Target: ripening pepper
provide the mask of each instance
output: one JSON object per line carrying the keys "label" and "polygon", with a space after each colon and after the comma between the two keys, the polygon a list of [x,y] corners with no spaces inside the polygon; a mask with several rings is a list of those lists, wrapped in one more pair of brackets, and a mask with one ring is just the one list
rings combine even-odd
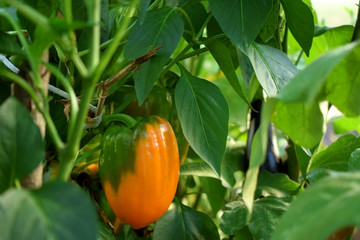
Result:
{"label": "ripening pepper", "polygon": [[130,224],[133,228],[138,229],[146,226],[154,222],[162,216],[166,211],[174,198],[179,177],[179,157],[178,148],[175,135],[168,121],[158,116],[147,116],[138,122],[133,129],[119,126],[111,126],[104,133],[102,145],[102,152],[100,158],[99,171],[100,177],[106,197],[112,209],[121,222]]}
{"label": "ripening pepper", "polygon": [[[189,144],[184,135],[177,114],[173,98],[169,91],[163,87],[155,85],[149,94],[146,98],[141,106],[138,106],[138,101],[135,99],[129,103],[129,105],[121,112],[129,115],[134,118],[139,117],[144,117],[150,115],[156,115],[166,119],[169,121],[176,136],[179,151],[180,161],[180,165],[185,161],[189,148]],[[113,108],[115,108],[122,104],[128,98],[132,95],[135,95],[135,90],[133,86],[124,86],[117,90],[116,98],[113,95]]]}

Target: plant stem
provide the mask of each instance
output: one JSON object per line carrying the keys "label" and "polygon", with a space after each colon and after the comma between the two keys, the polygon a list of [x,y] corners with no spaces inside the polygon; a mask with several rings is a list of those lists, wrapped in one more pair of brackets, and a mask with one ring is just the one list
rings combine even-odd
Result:
{"label": "plant stem", "polygon": [[82,79],[82,84],[81,99],[78,113],[71,128],[69,128],[68,134],[67,143],[63,151],[59,152],[60,164],[59,170],[57,178],[62,181],[66,181],[70,175],[73,165],[73,163],[77,156],[84,127],[84,122],[88,112],[90,102],[92,98],[96,82],[98,80],[96,71],[99,61],[100,52],[99,48],[100,42],[100,16],[101,4],[100,0],[96,0],[93,4],[94,4],[93,11],[89,15],[89,21],[94,23],[94,24],[91,30],[90,55],[90,59],[88,65],[89,73],[86,77]]}
{"label": "plant stem", "polygon": [[283,40],[281,43],[281,45],[282,51],[286,54],[287,54],[288,42],[288,26],[286,22],[284,33]]}
{"label": "plant stem", "polygon": [[360,39],[360,0],[359,1],[358,8],[358,12],[356,21],[353,34],[351,41],[355,41],[359,39]]}
{"label": "plant stem", "polygon": [[169,69],[179,61],[180,61],[181,57],[191,49],[191,47],[195,44],[192,42],[188,44],[175,58],[171,60],[169,64],[161,71],[160,76],[161,76],[166,73],[166,72],[170,70]]}
{"label": "plant stem", "polygon": [[131,63],[126,66],[126,67],[122,69],[117,73],[98,85],[102,87],[102,89],[99,98],[96,115],[97,116],[101,115],[104,104],[107,97],[110,86],[129,73],[137,67],[143,63],[147,61],[156,54],[157,50],[163,46],[159,46],[154,49],[153,49],[148,52],[143,56],[137,59]]}
{"label": "plant stem", "polygon": [[[100,0],[94,0],[94,5],[93,14],[89,14],[89,19],[88,21],[92,22],[94,24],[91,29],[90,38],[90,58],[88,66],[88,69],[91,74],[96,70],[98,63],[99,65],[100,49],[100,24],[101,20],[100,18],[101,8],[101,4]],[[92,81],[97,81],[97,79],[93,77]]]}
{"label": "plant stem", "polygon": [[72,1],[70,0],[64,0],[64,11],[65,15],[64,17],[67,23],[67,24],[71,24],[72,20]]}
{"label": "plant stem", "polygon": [[[75,120],[73,131],[68,133],[67,143],[63,151],[60,152],[60,165],[58,174],[57,178],[62,181],[67,181],[68,178],[72,169],[73,162],[77,155],[79,149],[81,137],[82,137],[82,133],[84,126],[84,121],[88,111],[89,104],[91,100],[94,88],[89,84],[84,84],[82,89],[81,96],[82,96],[81,100],[78,114]],[[89,82],[91,81],[89,78]],[[82,81],[85,82],[86,80]]]}

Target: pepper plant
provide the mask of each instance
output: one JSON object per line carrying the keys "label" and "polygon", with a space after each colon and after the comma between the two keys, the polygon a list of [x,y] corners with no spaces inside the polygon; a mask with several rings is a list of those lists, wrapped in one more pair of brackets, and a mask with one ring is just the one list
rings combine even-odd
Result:
{"label": "pepper plant", "polygon": [[[2,239],[272,239],[357,239],[360,225],[360,126],[360,73],[360,18],[359,13],[353,24],[329,27],[320,24],[309,0],[79,0],[0,0],[0,235]],[[179,161],[170,172],[180,172],[176,193],[167,211],[163,214],[147,208],[158,205],[151,192],[168,191],[161,182],[177,179],[162,172],[150,175],[155,185],[147,184],[141,189],[138,182],[116,181],[127,192],[134,186],[144,192],[136,200],[139,219],[149,212],[155,212],[156,221],[139,229],[134,229],[115,214],[120,209],[129,210],[128,206],[115,206],[117,200],[113,198],[110,206],[99,177],[121,179],[123,172],[116,173],[117,168],[137,173],[130,153],[139,154],[133,144],[121,145],[124,151],[112,150],[112,138],[103,139],[105,131],[111,127],[118,129],[131,128],[149,115],[155,115],[168,121],[176,136],[176,145],[172,139],[171,154],[159,154]],[[136,163],[143,171],[156,172],[149,164]],[[98,173],[99,160],[108,160],[104,172]],[[135,177],[133,181],[146,181]],[[160,144],[153,139],[153,146]],[[167,151],[163,144],[160,151]]]}

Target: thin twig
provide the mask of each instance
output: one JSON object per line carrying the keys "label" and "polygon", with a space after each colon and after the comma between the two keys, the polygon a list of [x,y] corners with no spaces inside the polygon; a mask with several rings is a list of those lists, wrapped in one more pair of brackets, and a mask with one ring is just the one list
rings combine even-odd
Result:
{"label": "thin twig", "polygon": [[115,74],[106,80],[96,85],[101,88],[101,92],[99,96],[99,100],[98,102],[96,116],[99,116],[101,113],[111,85],[113,84],[138,67],[140,65],[147,61],[156,54],[158,50],[163,46],[161,45],[149,51],[143,56],[138,58],[132,62]]}

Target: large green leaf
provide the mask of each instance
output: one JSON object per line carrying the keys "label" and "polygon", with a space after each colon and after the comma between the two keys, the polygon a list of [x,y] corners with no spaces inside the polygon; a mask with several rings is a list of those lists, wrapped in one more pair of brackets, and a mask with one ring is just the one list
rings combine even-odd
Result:
{"label": "large green leaf", "polygon": [[207,215],[201,212],[195,210],[180,203],[177,203],[175,207],[169,210],[156,222],[154,232],[154,239],[161,240],[166,240],[170,239],[174,240],[193,239],[201,239],[218,240],[220,239],[217,227]]}
{"label": "large green leaf", "polygon": [[335,174],[337,175],[327,177],[313,184],[305,191],[299,194],[281,218],[277,227],[272,236],[272,240],[281,240],[285,239],[300,240],[307,239],[311,240],[326,239],[330,234],[343,227],[348,226],[360,226],[360,218],[358,213],[360,212],[360,172],[354,172],[353,173]]}
{"label": "large green leaf", "polygon": [[[326,175],[326,170],[344,171],[348,171],[349,167],[349,162],[351,154],[358,148],[360,148],[360,138],[357,138],[353,135],[349,134],[341,137],[334,142],[327,148],[319,153],[312,159],[311,164],[309,171],[310,178],[316,181],[320,177]],[[357,160],[355,158],[353,161]]]}
{"label": "large green leaf", "polygon": [[226,188],[223,187],[221,181],[218,179],[211,178],[199,177],[200,185],[201,183],[202,191],[205,193],[210,206],[214,217],[215,215],[216,217],[217,212],[222,208],[225,203],[225,200]]}
{"label": "large green leaf", "polygon": [[281,0],[281,3],[285,12],[287,24],[291,32],[299,44],[307,55],[309,55],[310,48],[311,48],[314,31],[314,22],[312,13],[309,7],[301,0]]}
{"label": "large green leaf", "polygon": [[253,42],[259,33],[271,10],[273,6],[272,1],[264,0],[225,0],[221,1],[215,0],[211,0],[209,1],[212,13],[218,22],[223,31],[242,51],[246,52],[249,47]]}
{"label": "large green leaf", "polygon": [[250,105],[248,98],[248,92],[243,79],[239,80],[235,71],[235,69],[234,64],[229,51],[230,50],[225,43],[219,40],[215,40],[205,44],[216,61],[220,67],[229,82],[238,95],[249,105]]}
{"label": "large green leaf", "polygon": [[360,92],[360,69],[354,66],[360,65],[360,47],[357,47],[336,66],[328,77],[325,86],[326,95],[327,100],[333,104],[342,112],[347,116],[354,117],[360,115],[360,99],[357,93]]}
{"label": "large green leaf", "polygon": [[320,56],[333,49],[342,45],[348,44],[351,40],[354,29],[354,27],[350,25],[341,26],[332,28],[324,27],[318,30],[319,32],[317,36],[314,36],[311,50],[308,57],[305,57],[305,62],[308,64],[316,59]]}
{"label": "large green leaf", "polygon": [[2,192],[6,189],[13,186],[16,179],[19,179],[24,177],[37,167],[43,159],[45,154],[44,151],[44,147],[40,131],[36,124],[33,121],[27,109],[15,98],[11,97],[6,100],[0,107],[0,192]]}
{"label": "large green leaf", "polygon": [[253,208],[254,200],[254,196],[257,184],[258,175],[259,171],[259,166],[265,161],[268,142],[268,137],[270,121],[272,115],[277,101],[276,99],[270,99],[262,106],[261,114],[260,125],[254,136],[251,146],[251,150],[249,167],[246,173],[246,178],[243,187],[243,198],[244,202],[248,209],[249,213],[247,220],[250,220]]}
{"label": "large green leaf", "polygon": [[88,196],[78,187],[70,183],[56,182],[52,182],[44,185],[41,189],[29,191],[30,190],[10,190],[4,193],[0,198],[0,230],[2,240],[41,239],[63,240],[84,239],[96,239],[97,227],[95,210]]}
{"label": "large green leaf", "polygon": [[155,56],[148,61],[144,63],[134,72],[135,88],[139,103],[141,105],[147,95],[151,90],[162,69],[175,49],[182,35],[184,29],[184,25],[181,17],[177,13],[174,8],[163,8],[151,11],[147,13],[142,24],[141,25],[140,21],[135,24],[134,28],[128,37],[124,52],[126,59],[133,60],[142,56],[155,47],[162,46],[157,52],[156,56]]}
{"label": "large green leaf", "polygon": [[298,73],[298,69],[296,67],[287,56],[287,55],[280,51],[276,49],[269,46],[253,43],[248,50],[248,55],[258,79],[263,88],[269,96],[276,96],[279,91],[284,88],[291,79]]}
{"label": "large green leaf", "polygon": [[[281,198],[269,197],[265,197],[255,202],[251,221],[248,224],[249,229],[255,239],[270,239],[270,234],[275,228],[278,222],[279,217],[285,212],[289,204],[285,200]],[[242,229],[246,224],[247,209],[244,203],[240,201],[235,201],[226,205],[227,209],[226,209],[221,217],[221,221],[220,226],[223,232],[231,235],[235,234],[238,230]]]}
{"label": "large green leaf", "polygon": [[316,102],[308,104],[304,103],[286,103],[279,101],[277,105],[272,119],[276,126],[284,132],[288,136],[297,144],[308,148],[312,148],[321,141],[323,134],[323,122],[324,120],[322,112],[320,111],[319,104]]}
{"label": "large green leaf", "polygon": [[228,128],[229,112],[227,103],[219,88],[215,85],[205,80],[196,77],[192,75],[183,67],[179,64],[182,74],[175,88],[175,102],[178,115],[185,137],[196,153],[212,167],[217,175],[220,176],[221,164],[225,151]]}
{"label": "large green leaf", "polygon": [[265,196],[272,195],[270,196],[284,197],[292,195],[294,195],[301,190],[300,185],[296,182],[291,180],[287,175],[282,173],[278,173],[274,174],[266,171],[260,171],[258,178],[258,180],[256,192],[256,197]]}
{"label": "large green leaf", "polygon": [[351,43],[337,48],[323,55],[319,58],[313,62],[295,76],[281,91],[278,96],[282,101],[295,102],[311,102],[319,96],[324,87],[324,85],[328,76],[334,68],[343,59],[352,51],[359,46],[360,42]]}

